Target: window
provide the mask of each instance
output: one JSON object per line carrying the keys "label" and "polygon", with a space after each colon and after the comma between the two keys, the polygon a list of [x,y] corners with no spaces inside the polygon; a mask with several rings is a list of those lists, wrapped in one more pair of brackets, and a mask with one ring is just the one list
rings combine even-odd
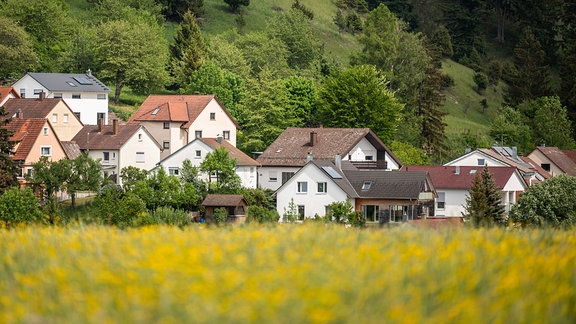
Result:
{"label": "window", "polygon": [[63,114],[63,121],[64,123],[68,123],[69,121],[69,115],[67,114]]}
{"label": "window", "polygon": [[158,108],[155,108],[153,112],[152,111],[151,115],[157,115],[159,113],[160,109],[160,107],[156,107]]}
{"label": "window", "polygon": [[299,205],[297,206],[298,210],[298,220],[304,220],[305,216],[305,206],[303,205]]}
{"label": "window", "polygon": [[277,180],[277,171],[269,171],[269,181],[272,182],[276,182]]}
{"label": "window", "polygon": [[41,156],[51,156],[51,146],[42,146],[41,149]]}
{"label": "window", "polygon": [[485,164],[485,159],[481,158],[477,159],[477,162],[479,166],[484,166]]}
{"label": "window", "polygon": [[81,113],[79,112],[74,112],[74,114],[79,120],[81,116]]}
{"label": "window", "polygon": [[141,143],[142,139],[142,134],[138,134],[138,141],[140,141]]}
{"label": "window", "polygon": [[28,176],[32,176],[33,172],[33,168],[28,168],[26,171],[26,173]]}
{"label": "window", "polygon": [[307,193],[308,189],[307,186],[307,182],[299,182],[297,183],[298,187],[298,191],[296,192],[301,193]]}
{"label": "window", "polygon": [[372,161],[373,160],[373,156],[371,155],[366,155],[365,158],[366,161]]}
{"label": "window", "polygon": [[370,181],[364,181],[361,189],[364,190],[369,190],[371,186],[372,182]]}
{"label": "window", "polygon": [[362,205],[362,214],[364,218],[365,218],[367,222],[378,222],[379,220],[379,206],[377,205]]}
{"label": "window", "polygon": [[21,88],[20,91],[20,97],[22,98],[26,98],[26,90],[25,88]]}
{"label": "window", "polygon": [[445,207],[445,193],[443,192],[437,192],[438,196],[436,202],[437,200],[437,208],[440,209],[444,209]]}
{"label": "window", "polygon": [[550,172],[550,169],[551,167],[549,163],[545,163],[541,164],[541,166],[545,171]]}
{"label": "window", "polygon": [[200,131],[196,130],[198,131],[195,131],[195,138],[202,138],[202,133],[201,129]]}
{"label": "window", "polygon": [[195,158],[201,158],[201,150],[196,150],[195,153]]}
{"label": "window", "polygon": [[110,156],[109,152],[103,152],[103,161],[108,162],[110,158]]}
{"label": "window", "polygon": [[136,152],[136,162],[139,163],[144,163],[145,161],[145,156],[144,152]]}
{"label": "window", "polygon": [[62,93],[54,93],[53,96],[55,98],[62,98]]}
{"label": "window", "polygon": [[34,89],[34,94],[36,97],[37,95],[39,99],[41,92],[42,94],[42,89]]}
{"label": "window", "polygon": [[228,140],[230,140],[230,131],[224,130],[223,133],[223,139]]}
{"label": "window", "polygon": [[163,125],[163,129],[169,129],[170,127],[170,122],[164,122]]}
{"label": "window", "polygon": [[169,175],[172,175],[179,176],[179,168],[175,167],[170,167],[168,170]]}
{"label": "window", "polygon": [[282,184],[286,183],[294,174],[294,172],[282,172]]}
{"label": "window", "polygon": [[58,117],[59,116],[55,113],[53,114],[52,115],[52,121],[53,123],[57,123]]}
{"label": "window", "polygon": [[46,137],[49,133],[49,131],[48,127],[44,127],[43,129],[43,133]]}
{"label": "window", "polygon": [[163,144],[163,148],[165,149],[169,149],[170,147],[170,142],[168,141],[164,141]]}
{"label": "window", "polygon": [[105,113],[97,113],[97,118],[98,122],[100,120],[104,120],[105,118]]}
{"label": "window", "polygon": [[73,94],[72,95],[72,99],[81,99],[81,94],[77,93]]}
{"label": "window", "polygon": [[106,100],[106,94],[97,94],[97,100]]}
{"label": "window", "polygon": [[327,191],[327,183],[325,182],[318,182],[317,185],[317,192],[320,193],[326,193]]}
{"label": "window", "polygon": [[212,112],[210,114],[210,120],[215,120],[215,114],[216,113]]}
{"label": "window", "polygon": [[114,151],[112,154],[112,159],[114,160],[116,158],[116,154]]}

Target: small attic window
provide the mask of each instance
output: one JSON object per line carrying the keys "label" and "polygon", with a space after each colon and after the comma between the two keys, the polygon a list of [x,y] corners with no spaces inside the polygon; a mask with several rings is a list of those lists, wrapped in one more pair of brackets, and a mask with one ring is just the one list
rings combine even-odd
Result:
{"label": "small attic window", "polygon": [[72,87],[76,87],[78,86],[74,83],[70,81],[65,82],[70,86]]}
{"label": "small attic window", "polygon": [[283,149],[280,149],[276,150],[276,153],[280,153],[282,150]]}
{"label": "small attic window", "polygon": [[160,109],[160,107],[159,107],[155,109],[154,110],[152,113],[152,115],[157,115],[159,113]]}
{"label": "small attic window", "polygon": [[472,174],[476,174],[477,170],[475,169],[471,169],[469,173]]}
{"label": "small attic window", "polygon": [[364,181],[362,186],[362,190],[369,190],[371,186],[372,182],[373,181]]}

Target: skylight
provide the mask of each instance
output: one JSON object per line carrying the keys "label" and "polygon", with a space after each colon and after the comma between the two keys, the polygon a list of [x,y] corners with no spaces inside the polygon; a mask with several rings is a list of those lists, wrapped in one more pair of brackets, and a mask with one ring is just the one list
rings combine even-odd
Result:
{"label": "skylight", "polygon": [[325,166],[321,168],[327,173],[334,179],[341,179],[342,177],[338,172],[331,167],[329,166]]}
{"label": "skylight", "polygon": [[91,80],[84,76],[74,76],[73,79],[77,81],[79,84],[84,85],[91,85],[94,83]]}
{"label": "skylight", "polygon": [[160,110],[160,107],[156,108],[152,113],[152,115],[157,115]]}
{"label": "skylight", "polygon": [[369,190],[371,186],[372,182],[373,181],[364,181],[363,185],[362,186],[362,190]]}
{"label": "skylight", "polygon": [[76,87],[78,86],[74,83],[70,81],[65,82],[72,87]]}

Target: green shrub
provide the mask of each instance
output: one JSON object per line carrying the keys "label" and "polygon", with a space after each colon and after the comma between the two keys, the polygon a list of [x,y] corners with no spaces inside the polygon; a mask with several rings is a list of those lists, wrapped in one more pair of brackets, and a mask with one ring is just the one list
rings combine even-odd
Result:
{"label": "green shrub", "polygon": [[227,210],[224,208],[216,208],[214,212],[214,223],[219,226],[225,224],[227,220],[228,216]]}
{"label": "green shrub", "polygon": [[146,206],[145,202],[133,193],[124,193],[120,191],[111,189],[110,190],[106,189],[95,199],[94,204],[96,212],[101,222],[108,225],[114,225],[123,228],[133,226],[137,226],[148,221],[141,219],[146,216]]}
{"label": "green shrub", "polygon": [[175,209],[169,206],[167,207],[160,207],[153,211],[147,218],[147,219],[143,225],[149,225],[153,224],[162,225],[168,225],[181,227],[190,225],[192,222],[190,215],[185,211],[179,209]]}
{"label": "green shrub", "polygon": [[276,210],[270,210],[264,207],[258,206],[249,206],[247,212],[248,213],[246,221],[249,223],[253,223],[255,222],[259,223],[276,222],[281,218]]}
{"label": "green shrub", "polygon": [[30,188],[21,189],[14,187],[7,190],[0,196],[0,219],[8,229],[9,228],[14,227],[20,224],[26,224],[41,220],[42,214],[38,205],[38,200]]}

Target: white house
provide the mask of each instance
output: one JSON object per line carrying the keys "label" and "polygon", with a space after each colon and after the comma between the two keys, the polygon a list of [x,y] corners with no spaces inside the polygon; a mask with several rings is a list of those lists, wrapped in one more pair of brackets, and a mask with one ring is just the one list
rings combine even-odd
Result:
{"label": "white house", "polygon": [[160,158],[161,147],[146,129],[146,128],[138,124],[133,123],[129,123],[125,125],[119,125],[117,120],[113,120],[113,124],[105,126],[102,124],[94,126],[85,126],[73,139],[79,146],[82,151],[86,151],[90,157],[101,162],[103,169],[103,176],[118,184],[123,184],[119,174],[124,167],[131,166],[148,171],[153,168],[159,162]]}
{"label": "white house", "polygon": [[288,128],[256,159],[262,166],[259,173],[259,186],[264,189],[276,190],[283,184],[311,159],[334,160],[337,155],[343,160],[351,162],[356,168],[365,169],[396,170],[400,168],[401,163],[379,138],[369,128]]}
{"label": "white house", "polygon": [[12,87],[18,92],[21,98],[38,98],[41,96],[48,98],[62,98],[71,109],[78,117],[84,125],[96,125],[100,119],[107,125],[108,115],[108,94],[111,90],[95,77],[94,78],[89,69],[86,74],[50,73],[35,73],[29,72],[20,79],[14,83]]}
{"label": "white house", "polygon": [[[207,154],[211,153],[219,147],[222,147],[228,151],[231,158],[236,160],[236,174],[240,177],[242,186],[248,188],[257,188],[257,170],[260,164],[228,142],[219,137],[217,138],[201,138],[195,139],[180,149],[160,161],[157,165],[164,168],[167,173],[173,175],[179,175],[184,161],[188,158],[193,166],[199,167],[204,160]],[[208,175],[202,173],[203,180],[208,180]]]}
{"label": "white house", "polygon": [[[469,194],[472,182],[477,173],[481,173],[484,167],[482,166],[405,166],[401,169],[411,171],[425,171],[429,173],[438,196],[435,200],[434,217],[462,217],[462,213],[465,212],[466,198]],[[493,178],[498,189],[501,190],[501,199],[506,211],[509,211],[512,206],[517,203],[520,194],[527,189],[528,185],[520,173],[517,168],[509,166],[490,166],[487,167]]]}
{"label": "white house", "polygon": [[149,130],[152,135],[163,147],[162,159],[175,152],[196,138],[216,138],[220,136],[232,146],[236,146],[236,134],[239,126],[234,119],[214,95],[150,95],[132,116],[130,121],[142,124]]}
{"label": "white house", "polygon": [[327,160],[313,160],[308,162],[279,188],[276,192],[278,213],[282,216],[291,209],[289,205],[293,204],[301,220],[325,215],[329,212],[329,204],[336,202],[343,202],[348,199],[355,210],[360,212],[368,223],[401,222],[415,219],[428,214],[433,202],[434,190],[431,180],[426,172],[405,172],[397,171],[393,172],[380,169],[364,170],[357,169],[350,161],[337,161],[332,162]]}

